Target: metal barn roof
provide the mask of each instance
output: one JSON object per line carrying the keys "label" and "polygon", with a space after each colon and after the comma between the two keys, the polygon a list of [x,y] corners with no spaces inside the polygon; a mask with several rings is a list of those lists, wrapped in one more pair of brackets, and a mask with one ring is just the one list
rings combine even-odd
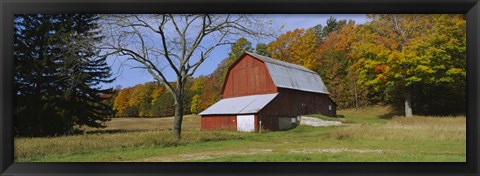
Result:
{"label": "metal barn roof", "polygon": [[221,100],[208,108],[198,115],[209,115],[232,114],[252,114],[258,112],[277,96],[278,92],[273,94],[268,94],[258,95],[246,96],[231,98],[226,98]]}
{"label": "metal barn roof", "polygon": [[293,89],[318,93],[329,94],[329,93],[323,81],[319,75],[315,72],[308,69],[302,66],[297,65],[285,62],[279,60],[249,52],[244,52],[262,61],[266,64],[268,70],[274,82],[277,87]]}

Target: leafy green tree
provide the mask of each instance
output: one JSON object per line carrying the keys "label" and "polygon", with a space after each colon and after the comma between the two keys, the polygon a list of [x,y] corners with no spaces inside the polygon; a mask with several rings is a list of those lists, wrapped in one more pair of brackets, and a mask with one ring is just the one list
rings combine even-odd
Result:
{"label": "leafy green tree", "polygon": [[325,26],[322,29],[320,35],[321,40],[323,40],[332,32],[340,31],[339,30],[340,28],[348,22],[345,20],[341,20],[337,21],[337,19],[331,16],[327,21]]}
{"label": "leafy green tree", "polygon": [[323,25],[319,24],[311,28],[316,37],[320,40],[317,41],[320,43],[326,39],[329,35],[331,32],[335,32],[340,30],[340,29],[343,25],[347,24],[347,20],[341,20],[337,21],[337,19],[332,16],[326,21],[326,26],[321,26]]}
{"label": "leafy green tree", "polygon": [[261,55],[266,56],[270,56],[268,52],[268,45],[264,43],[259,43],[256,45],[255,52],[255,53]]}
{"label": "leafy green tree", "polygon": [[102,39],[97,23],[98,16],[86,14],[71,14],[53,15],[38,14],[34,15],[14,15],[14,60],[15,70],[14,83],[15,93],[14,129],[15,135],[26,136],[46,136],[68,134],[76,131],[75,126],[104,127],[103,122],[108,121],[113,114],[112,109],[102,101],[106,99],[100,95],[112,93],[111,89],[102,89],[100,84],[112,82],[110,71],[105,57],[98,57],[99,51],[96,46]]}

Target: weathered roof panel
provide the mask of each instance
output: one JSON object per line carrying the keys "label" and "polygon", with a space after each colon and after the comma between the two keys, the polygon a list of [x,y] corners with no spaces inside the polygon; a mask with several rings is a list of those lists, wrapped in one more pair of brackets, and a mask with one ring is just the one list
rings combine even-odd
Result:
{"label": "weathered roof panel", "polygon": [[245,53],[254,57],[264,62],[272,63],[273,64],[282,65],[289,68],[297,69],[302,70],[308,72],[315,73],[316,75],[316,72],[310,70],[302,66],[286,62],[276,59],[261,55],[245,51]]}
{"label": "weathered roof panel", "polygon": [[226,98],[221,100],[208,108],[198,115],[209,115],[232,114],[252,114],[258,112],[277,96],[278,92],[273,94],[268,94],[258,95],[246,96],[230,98]]}
{"label": "weathered roof panel", "polygon": [[277,87],[293,89],[318,93],[329,94],[329,93],[323,81],[319,75],[315,72],[308,69],[302,66],[297,65],[285,62],[279,60],[264,56],[248,52],[246,53],[264,62],[274,82]]}

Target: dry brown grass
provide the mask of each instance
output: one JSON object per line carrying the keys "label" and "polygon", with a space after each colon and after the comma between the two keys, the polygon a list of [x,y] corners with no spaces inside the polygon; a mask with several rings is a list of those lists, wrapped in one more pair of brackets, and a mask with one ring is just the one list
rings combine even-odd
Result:
{"label": "dry brown grass", "polygon": [[54,153],[59,154],[81,153],[86,151],[111,149],[153,145],[156,146],[175,146],[193,142],[241,138],[242,134],[222,131],[199,131],[200,125],[200,117],[191,115],[187,115],[184,119],[182,137],[180,141],[176,140],[170,130],[172,124],[173,118],[117,118],[107,123],[108,127],[103,129],[87,129],[87,134],[70,136],[31,138],[16,138],[14,142],[15,144],[15,158],[23,158],[25,159],[47,155]]}
{"label": "dry brown grass", "polygon": [[70,154],[98,150],[107,150],[111,149],[144,146],[158,146],[163,147],[183,145],[189,143],[210,141],[230,139],[241,139],[244,134],[221,131],[184,131],[182,134],[182,139],[180,140],[175,139],[171,131],[149,131],[145,132],[134,132],[110,134],[87,134],[83,135],[48,138],[19,138],[15,139],[15,158],[29,159],[54,153],[57,154]]}
{"label": "dry brown grass", "polygon": [[337,111],[338,114],[348,116],[352,116],[361,115],[367,117],[377,117],[383,115],[389,114],[391,113],[393,109],[391,107],[387,106],[378,105],[375,105],[371,106],[362,108],[354,109],[356,108],[346,109],[341,109]]}
{"label": "dry brown grass", "polygon": [[[107,127],[102,129],[86,128],[86,133],[104,133],[122,131],[141,131],[164,130],[170,130],[172,127],[173,117],[164,117],[162,118],[112,118],[112,120],[106,123]],[[182,128],[186,130],[199,130],[201,125],[200,120],[200,116],[194,115],[185,115],[183,119]]]}
{"label": "dry brown grass", "polygon": [[349,126],[330,133],[330,137],[338,139],[356,138],[359,139],[377,139],[402,141],[409,140],[434,140],[457,141],[466,141],[466,119],[464,116],[448,117],[417,116],[409,118],[394,116],[390,123],[381,126],[351,125]]}

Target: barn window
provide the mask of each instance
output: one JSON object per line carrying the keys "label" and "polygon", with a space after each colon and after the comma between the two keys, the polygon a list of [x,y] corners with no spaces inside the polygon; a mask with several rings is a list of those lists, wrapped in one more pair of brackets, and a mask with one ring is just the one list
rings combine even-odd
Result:
{"label": "barn window", "polygon": [[328,107],[330,112],[332,109],[332,105],[329,105]]}

